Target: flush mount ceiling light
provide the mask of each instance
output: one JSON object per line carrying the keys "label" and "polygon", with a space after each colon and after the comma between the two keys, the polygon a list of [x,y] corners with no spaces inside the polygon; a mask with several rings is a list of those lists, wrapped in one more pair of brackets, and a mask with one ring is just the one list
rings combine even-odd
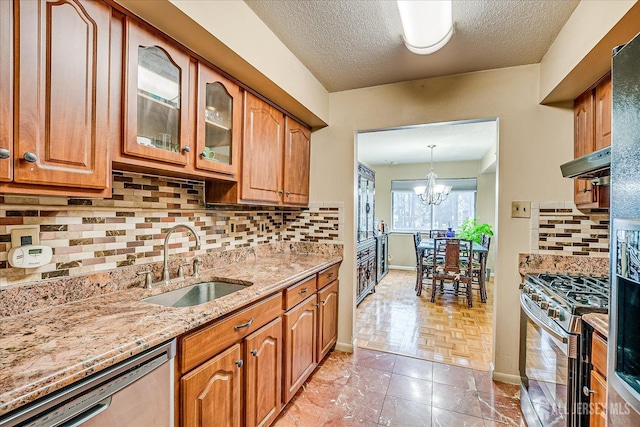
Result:
{"label": "flush mount ceiling light", "polygon": [[430,145],[427,147],[431,149],[431,168],[429,173],[425,176],[427,179],[427,186],[418,186],[414,187],[414,191],[422,203],[430,205],[438,205],[445,200],[446,200],[453,187],[449,186],[436,184],[436,180],[437,176],[433,169],[433,150],[437,145]]}
{"label": "flush mount ceiling light", "polygon": [[431,0],[427,1],[417,0],[397,0],[399,10],[403,28],[405,45],[413,53],[424,55],[433,53],[439,50],[449,41],[453,34],[454,30],[452,15],[452,0]]}

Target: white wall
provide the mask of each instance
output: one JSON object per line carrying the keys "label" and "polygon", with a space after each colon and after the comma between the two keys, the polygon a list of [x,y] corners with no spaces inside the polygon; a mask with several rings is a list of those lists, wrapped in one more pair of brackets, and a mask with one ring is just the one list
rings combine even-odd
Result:
{"label": "white wall", "polygon": [[[510,204],[512,200],[570,200],[572,196],[572,182],[561,177],[559,166],[573,157],[572,109],[538,105],[539,65],[517,67],[381,86],[330,94],[330,127],[314,132],[312,139],[311,199],[319,201],[344,200],[346,219],[354,219],[355,169],[356,163],[355,132],[361,130],[492,117],[499,117],[498,175],[498,232],[491,245],[497,249],[495,287],[495,369],[497,378],[516,380],[518,373],[519,311],[512,308],[518,304],[520,278],[517,269],[517,253],[529,251],[530,225],[528,220],[510,219]],[[355,272],[354,266],[355,248],[353,242],[346,242],[344,267],[352,276],[349,283],[342,283],[341,292],[354,294]],[[340,300],[340,341],[352,330],[353,311],[344,297]],[[354,235],[354,222],[346,225],[345,236]],[[386,189],[378,188],[384,194]]]}

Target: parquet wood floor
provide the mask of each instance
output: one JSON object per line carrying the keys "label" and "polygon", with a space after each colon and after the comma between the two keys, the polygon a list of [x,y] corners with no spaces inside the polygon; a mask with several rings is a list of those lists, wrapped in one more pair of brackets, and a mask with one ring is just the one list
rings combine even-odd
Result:
{"label": "parquet wood floor", "polygon": [[465,298],[451,295],[438,294],[434,303],[430,302],[426,286],[421,297],[417,297],[414,292],[415,271],[391,270],[376,287],[376,292],[366,297],[356,310],[356,328],[355,345],[358,347],[420,358],[426,360],[487,371],[492,358],[493,312],[493,281],[487,282],[487,303],[481,303],[478,291],[473,291],[473,307],[468,309]]}

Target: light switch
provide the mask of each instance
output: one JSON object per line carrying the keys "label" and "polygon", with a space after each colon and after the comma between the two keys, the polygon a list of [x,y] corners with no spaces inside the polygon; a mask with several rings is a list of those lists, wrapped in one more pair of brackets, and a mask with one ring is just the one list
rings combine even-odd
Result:
{"label": "light switch", "polygon": [[512,207],[511,218],[530,218],[531,216],[530,209],[531,211],[531,202],[519,201],[512,201]]}

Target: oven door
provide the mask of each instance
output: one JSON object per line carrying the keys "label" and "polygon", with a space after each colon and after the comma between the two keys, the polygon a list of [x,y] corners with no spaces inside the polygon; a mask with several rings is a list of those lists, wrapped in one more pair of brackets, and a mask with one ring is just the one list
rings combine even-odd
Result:
{"label": "oven door", "polygon": [[520,370],[522,381],[521,407],[528,426],[544,426],[573,427],[578,425],[575,397],[578,389],[578,335],[569,334],[548,317],[533,301],[523,294],[521,298],[521,343]]}

